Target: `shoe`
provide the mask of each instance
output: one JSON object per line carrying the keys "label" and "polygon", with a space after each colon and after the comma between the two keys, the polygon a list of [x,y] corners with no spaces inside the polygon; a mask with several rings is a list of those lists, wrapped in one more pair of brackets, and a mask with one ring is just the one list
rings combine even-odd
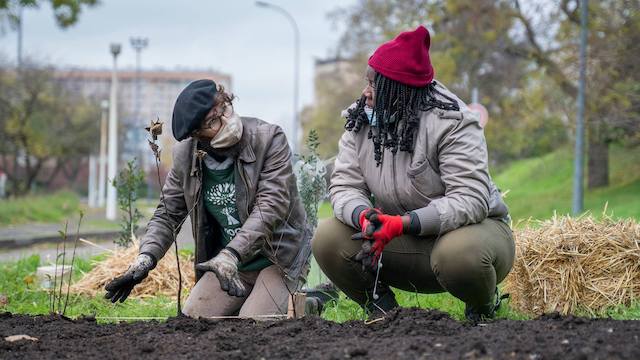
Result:
{"label": "shoe", "polygon": [[306,294],[305,307],[305,315],[315,315],[320,316],[326,303],[331,301],[335,301],[339,298],[337,286],[330,282],[320,284],[314,288],[304,288],[300,291]]}
{"label": "shoe", "polygon": [[506,294],[500,295],[498,288],[495,288],[494,302],[490,304],[477,307],[466,304],[464,313],[466,319],[472,322],[478,322],[483,321],[490,320],[494,318],[496,313],[499,309],[503,300],[509,298],[510,294]]}
{"label": "shoe", "polygon": [[315,297],[307,297],[305,300],[305,315],[312,315],[321,316],[323,309],[323,304],[319,298]]}
{"label": "shoe", "polygon": [[324,282],[313,288],[304,288],[300,291],[306,294],[308,298],[313,297],[320,299],[323,304],[333,300],[337,300],[339,297],[339,291],[333,283],[329,282]]}

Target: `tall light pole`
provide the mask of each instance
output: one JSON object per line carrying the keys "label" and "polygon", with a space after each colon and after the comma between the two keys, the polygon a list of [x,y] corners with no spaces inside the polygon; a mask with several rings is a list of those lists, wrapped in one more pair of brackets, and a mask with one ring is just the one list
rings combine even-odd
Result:
{"label": "tall light pole", "polygon": [[293,107],[292,142],[293,152],[298,153],[298,129],[299,123],[298,114],[299,70],[299,32],[297,24],[294,18],[284,9],[276,5],[262,1],[256,1],[255,4],[260,7],[272,9],[280,13],[286,17],[292,26],[294,33],[294,62]]}
{"label": "tall light pole", "polygon": [[[141,93],[141,53],[148,45],[148,39],[140,37],[130,37],[130,43],[133,48],[136,52],[136,77],[135,100],[134,107],[135,117],[135,121],[140,122]],[[145,125],[141,123],[140,124],[136,124],[136,126]]]}
{"label": "tall light pole", "polygon": [[116,199],[117,195],[115,186],[111,183],[117,176],[118,147],[117,128],[118,124],[117,113],[117,57],[121,51],[121,45],[116,43],[112,43],[110,49],[113,59],[113,63],[111,87],[109,112],[108,141],[108,178],[109,184],[107,193],[106,216],[108,220],[115,220],[117,216],[116,207]]}
{"label": "tall light pole", "polygon": [[[141,110],[141,53],[148,45],[148,38],[138,37],[130,37],[130,43],[136,53],[136,77],[135,92],[134,115],[134,119],[136,139],[140,145],[139,152],[139,157],[140,165],[144,172],[147,173],[148,165],[148,156],[145,156],[146,143],[144,140],[144,135],[141,135],[146,122],[141,119],[140,108]],[[147,197],[149,197],[151,187],[150,185],[150,181],[147,181]],[[141,138],[137,138],[139,134]]]}
{"label": "tall light pole", "polygon": [[89,155],[89,165],[88,188],[88,207],[92,208],[96,207],[98,202],[97,195],[96,186],[97,160],[95,155]]}
{"label": "tall light pole", "polygon": [[101,102],[101,112],[100,135],[100,145],[98,177],[98,207],[105,207],[106,176],[107,154],[107,119],[109,107],[108,99]]}
{"label": "tall light pole", "polygon": [[583,201],[584,145],[584,124],[585,102],[586,64],[587,41],[588,27],[588,0],[580,0],[581,22],[580,43],[579,58],[579,82],[577,102],[576,137],[575,143],[573,192],[572,211],[573,215],[577,215],[583,211]]}

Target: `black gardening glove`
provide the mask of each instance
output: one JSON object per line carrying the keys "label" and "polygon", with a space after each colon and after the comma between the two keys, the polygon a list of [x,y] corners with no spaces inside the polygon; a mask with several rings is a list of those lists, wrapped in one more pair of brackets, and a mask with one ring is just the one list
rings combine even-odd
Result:
{"label": "black gardening glove", "polygon": [[139,284],[141,282],[148,276],[148,272],[155,267],[155,261],[149,254],[140,254],[124,274],[114,279],[105,286],[106,293],[105,298],[110,299],[113,304],[117,301],[124,302],[131,292],[135,285]]}
{"label": "black gardening glove", "polygon": [[233,252],[227,249],[222,249],[220,253],[213,258],[205,262],[197,264],[195,268],[201,271],[211,271],[215,273],[220,283],[222,289],[232,296],[240,297],[244,297],[248,295],[248,291],[246,287],[239,277],[238,270],[238,266],[239,260]]}

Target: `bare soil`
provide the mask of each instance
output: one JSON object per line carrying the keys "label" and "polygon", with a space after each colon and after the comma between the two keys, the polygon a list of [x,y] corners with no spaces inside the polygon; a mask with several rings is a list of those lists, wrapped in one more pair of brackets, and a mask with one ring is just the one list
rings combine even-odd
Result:
{"label": "bare soil", "polygon": [[[608,319],[589,319],[551,315],[528,321],[500,320],[480,324],[460,323],[441,312],[416,309],[401,309],[391,313],[386,319],[368,325],[359,320],[340,324],[326,321],[316,317],[307,317],[301,320],[266,321],[240,320],[209,321],[184,318],[172,318],[165,322],[142,322],[111,324],[98,324],[91,318],[71,320],[57,316],[32,316],[0,314],[0,359],[259,359],[343,359],[347,358],[378,359],[634,359],[640,359],[640,321],[620,321]],[[8,336],[21,334],[36,337],[38,341],[22,340],[11,342],[3,339]]]}

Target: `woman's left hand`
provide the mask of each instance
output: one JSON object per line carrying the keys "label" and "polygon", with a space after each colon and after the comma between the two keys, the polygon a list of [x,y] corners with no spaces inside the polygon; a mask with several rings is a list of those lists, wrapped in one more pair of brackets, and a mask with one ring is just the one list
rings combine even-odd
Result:
{"label": "woman's left hand", "polygon": [[[370,212],[366,214],[368,222],[367,226],[362,231],[352,236],[353,240],[363,240],[363,249],[356,256],[356,260],[363,262],[363,266],[367,268],[371,268],[375,269],[379,258],[383,251],[385,246],[395,238],[403,234],[404,224],[402,216],[398,215],[388,215],[377,212]],[[365,262],[371,262],[367,265]]]}

